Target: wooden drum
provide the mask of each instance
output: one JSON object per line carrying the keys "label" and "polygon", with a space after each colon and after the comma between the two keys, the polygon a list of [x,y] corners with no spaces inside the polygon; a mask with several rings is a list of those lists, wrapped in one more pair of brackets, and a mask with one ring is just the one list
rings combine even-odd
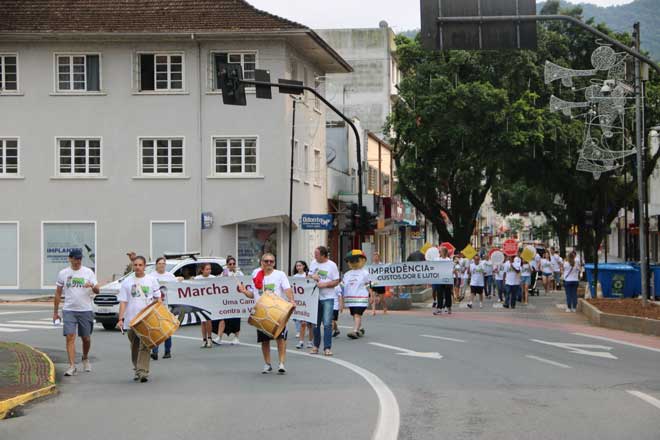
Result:
{"label": "wooden drum", "polygon": [[162,343],[167,339],[178,329],[180,324],[178,319],[171,313],[165,304],[158,302],[154,302],[145,308],[132,319],[129,325],[140,338],[143,343],[150,349]]}
{"label": "wooden drum", "polygon": [[287,323],[294,310],[294,306],[289,302],[283,299],[279,296],[269,291],[264,292],[256,303],[248,320],[249,324],[254,326],[258,329],[272,338],[275,339],[285,330]]}

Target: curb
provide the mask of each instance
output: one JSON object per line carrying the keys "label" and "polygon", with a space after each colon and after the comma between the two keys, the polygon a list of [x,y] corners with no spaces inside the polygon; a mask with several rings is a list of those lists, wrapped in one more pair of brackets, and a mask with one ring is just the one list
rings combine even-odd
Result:
{"label": "curb", "polygon": [[0,420],[5,419],[12,409],[25,404],[33,400],[52,394],[56,392],[55,375],[55,366],[49,356],[33,347],[19,343],[19,344],[32,350],[40,354],[49,363],[49,380],[50,384],[37,390],[22,394],[6,400],[0,401]]}
{"label": "curb", "polygon": [[603,312],[583,299],[579,299],[577,310],[587,317],[591,324],[607,328],[655,336],[660,336],[660,320],[656,320],[647,318],[633,317],[623,315],[609,314]]}

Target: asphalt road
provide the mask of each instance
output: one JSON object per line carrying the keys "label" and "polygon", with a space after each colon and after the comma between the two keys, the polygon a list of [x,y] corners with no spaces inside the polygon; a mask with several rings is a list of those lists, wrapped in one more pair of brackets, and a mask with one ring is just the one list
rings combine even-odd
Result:
{"label": "asphalt road", "polygon": [[[554,305],[561,302],[561,296],[533,298],[531,307],[511,311],[487,305],[478,310],[457,309],[452,316],[432,317],[429,308],[366,319],[367,337],[353,342],[345,337],[346,327],[333,345],[334,359],[304,354],[289,345],[288,375],[261,375],[262,362],[254,329],[243,322],[242,345],[200,350],[199,327],[184,327],[176,334],[172,359],[152,362],[149,384],[133,383],[127,338],[119,333],[95,329],[91,359],[95,371],[70,378],[61,376],[66,367],[63,336],[49,322],[51,309],[42,305],[0,305],[0,339],[19,341],[38,347],[49,354],[57,365],[59,395],[26,407],[20,416],[0,422],[0,438],[26,440],[50,438],[85,439],[195,439],[213,437],[237,440],[257,438],[282,439],[371,439],[470,439],[660,439],[660,339],[589,327],[581,316],[563,312]],[[343,313],[339,325],[348,326],[351,318]]]}

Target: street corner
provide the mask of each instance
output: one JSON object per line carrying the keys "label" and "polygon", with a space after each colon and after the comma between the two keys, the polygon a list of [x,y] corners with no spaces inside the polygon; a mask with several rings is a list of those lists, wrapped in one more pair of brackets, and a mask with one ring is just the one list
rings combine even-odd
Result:
{"label": "street corner", "polygon": [[55,368],[51,359],[44,353],[30,346],[21,343],[9,342],[0,342],[0,420],[11,416],[16,408],[34,400],[56,393],[55,374]]}

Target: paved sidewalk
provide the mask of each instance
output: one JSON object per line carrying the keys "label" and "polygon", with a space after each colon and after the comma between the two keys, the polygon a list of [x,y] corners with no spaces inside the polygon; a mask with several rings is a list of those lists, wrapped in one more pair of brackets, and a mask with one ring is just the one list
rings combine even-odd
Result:
{"label": "paved sidewalk", "polygon": [[10,416],[13,410],[17,407],[38,398],[51,394],[55,392],[55,370],[53,362],[47,355],[27,345],[8,342],[0,342],[0,419]]}

